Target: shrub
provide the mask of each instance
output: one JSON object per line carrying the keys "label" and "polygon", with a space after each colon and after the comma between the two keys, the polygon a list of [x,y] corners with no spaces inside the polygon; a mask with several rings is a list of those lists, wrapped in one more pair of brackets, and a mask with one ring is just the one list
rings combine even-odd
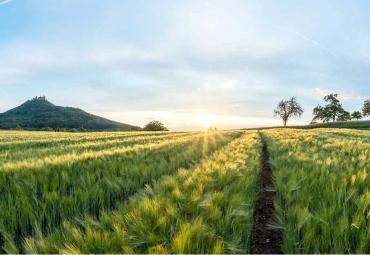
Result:
{"label": "shrub", "polygon": [[144,130],[145,131],[168,131],[168,130],[164,125],[164,124],[159,121],[155,120],[152,121],[145,125]]}

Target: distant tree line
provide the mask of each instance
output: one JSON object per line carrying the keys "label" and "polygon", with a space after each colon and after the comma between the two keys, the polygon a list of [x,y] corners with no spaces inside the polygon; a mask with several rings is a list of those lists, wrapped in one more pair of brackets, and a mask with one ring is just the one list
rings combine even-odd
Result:
{"label": "distant tree line", "polygon": [[86,132],[91,131],[84,128],[63,128],[55,127],[57,128],[49,127],[44,127],[39,129],[27,128],[23,128],[19,125],[15,125],[17,126],[10,128],[10,130],[26,130],[33,131],[37,130],[42,131],[59,132]]}
{"label": "distant tree line", "polygon": [[57,128],[45,127],[40,130],[42,131],[47,131],[64,132],[86,132],[89,130],[82,128]]}
{"label": "distant tree line", "polygon": [[[169,131],[169,129],[168,128],[164,126],[164,124],[159,121],[155,120],[146,124],[142,130],[147,131]],[[84,128],[64,128],[54,127],[56,128],[50,127],[44,127],[40,129],[37,129],[41,131],[68,132],[86,132],[91,131]],[[22,130],[24,129],[20,126],[18,125],[15,127],[10,129],[13,130]],[[134,131],[138,129],[133,129],[130,131]],[[33,130],[31,129],[25,129],[28,130]]]}
{"label": "distant tree line", "polygon": [[[362,108],[362,112],[358,111],[349,112],[344,109],[338,98],[338,94],[334,93],[325,96],[323,99],[326,103],[324,106],[318,105],[313,109],[313,119],[311,123],[317,121],[321,121],[325,123],[329,122],[344,121],[355,120],[359,120],[364,117],[370,116],[370,100],[365,100]],[[292,97],[288,100],[282,100],[278,103],[277,107],[274,111],[275,116],[279,116],[283,121],[283,125],[286,126],[289,119],[293,117],[300,117],[304,111],[300,104],[297,101],[295,97]]]}
{"label": "distant tree line", "polygon": [[364,117],[370,115],[370,100],[366,100],[362,108],[362,113],[359,111],[354,111],[351,113],[345,110],[340,102],[338,98],[338,94],[334,93],[325,96],[323,100],[327,103],[325,106],[317,105],[313,110],[313,114],[314,116],[313,121],[320,120],[325,123],[330,122],[340,121],[359,120]]}

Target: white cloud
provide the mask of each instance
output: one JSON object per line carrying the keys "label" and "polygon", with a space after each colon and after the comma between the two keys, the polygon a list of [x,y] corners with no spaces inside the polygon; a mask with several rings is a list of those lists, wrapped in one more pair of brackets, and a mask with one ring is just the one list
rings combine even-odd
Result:
{"label": "white cloud", "polygon": [[186,48],[200,55],[207,56],[213,56],[221,55],[232,56],[237,55],[248,56],[251,58],[267,58],[281,55],[287,52],[292,52],[304,49],[313,45],[313,40],[310,41],[307,36],[303,38],[303,34],[297,32],[289,27],[285,27],[276,23],[273,19],[264,15],[261,11],[257,11],[259,4],[254,1],[215,1],[187,1],[177,6],[172,13],[171,20],[175,21],[169,29],[166,39],[171,42],[179,49]]}
{"label": "white cloud", "polygon": [[356,100],[362,100],[366,99],[366,97],[355,92],[346,91],[335,89],[332,90],[323,88],[320,88],[316,87],[318,88],[314,88],[314,95],[316,95],[322,98],[329,94],[336,93],[338,94],[338,98],[341,100],[345,101]]}
{"label": "white cloud", "polygon": [[38,45],[24,43],[0,48],[0,53],[2,57],[0,61],[2,68],[0,71],[0,84],[10,85],[25,82],[32,79],[32,77],[38,74],[46,76],[49,71],[60,71],[64,69],[74,70],[76,68],[90,66],[94,66],[106,69],[125,66],[128,70],[130,67],[139,68],[145,65],[158,65],[165,59],[161,53],[133,47],[121,45],[122,46],[100,45],[84,48],[77,46],[73,48],[61,44],[57,45],[49,44]]}
{"label": "white cloud", "polygon": [[126,46],[112,46],[108,47],[105,45],[92,50],[90,52],[84,53],[87,55],[85,60],[87,63],[105,65],[125,64],[136,63],[157,63],[162,62],[166,59],[163,53],[153,51],[146,49],[141,49],[136,47]]}
{"label": "white cloud", "polygon": [[237,81],[235,80],[218,80],[212,79],[214,80],[209,80],[205,82],[202,86],[197,88],[197,91],[205,93],[218,92],[229,92],[233,90],[237,87]]}

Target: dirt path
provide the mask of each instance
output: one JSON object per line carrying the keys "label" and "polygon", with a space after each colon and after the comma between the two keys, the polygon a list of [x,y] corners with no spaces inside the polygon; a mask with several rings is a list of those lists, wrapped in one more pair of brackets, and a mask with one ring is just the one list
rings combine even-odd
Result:
{"label": "dirt path", "polygon": [[281,234],[278,229],[274,229],[269,226],[274,224],[276,221],[274,204],[273,203],[275,194],[271,168],[269,162],[269,154],[264,136],[260,134],[262,143],[261,172],[261,184],[260,191],[253,216],[254,220],[252,232],[252,238],[251,253],[258,254],[282,254],[281,244],[282,244]]}

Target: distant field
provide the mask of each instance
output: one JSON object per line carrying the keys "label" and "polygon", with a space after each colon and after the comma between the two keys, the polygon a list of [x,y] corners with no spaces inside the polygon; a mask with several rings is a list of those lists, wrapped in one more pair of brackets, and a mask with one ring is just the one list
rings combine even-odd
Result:
{"label": "distant field", "polygon": [[[319,123],[310,125],[302,126],[297,126],[299,128],[308,128],[306,129],[315,128],[342,128],[357,129],[370,130],[370,120],[367,120],[363,121],[347,121],[343,122],[325,123]],[[294,126],[290,128],[294,128],[295,126]]]}
{"label": "distant field", "polygon": [[[322,128],[342,128],[353,129],[366,130],[370,130],[370,120],[365,120],[363,121],[351,121],[339,122],[321,123],[306,125],[298,125],[288,126],[287,128],[307,129]],[[259,130],[269,129],[284,128],[281,126],[275,126],[273,127],[250,128],[243,129],[246,130],[254,130],[258,129]]]}
{"label": "distant field", "polygon": [[365,130],[331,129],[276,129],[256,131],[174,132],[127,132],[71,133],[12,131],[0,131],[0,253],[248,253],[254,249],[257,198],[263,188],[261,181],[262,144],[267,144],[272,172],[276,221],[273,226],[281,234],[281,249],[287,253],[370,253],[370,132]]}

